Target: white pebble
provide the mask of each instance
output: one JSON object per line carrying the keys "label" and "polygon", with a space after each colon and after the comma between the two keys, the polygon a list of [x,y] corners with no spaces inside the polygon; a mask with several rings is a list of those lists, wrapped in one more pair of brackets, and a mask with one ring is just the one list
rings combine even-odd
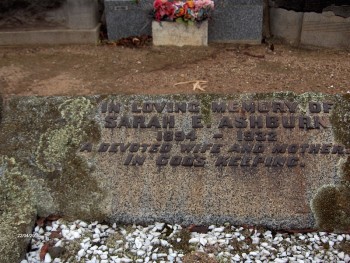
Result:
{"label": "white pebble", "polygon": [[161,230],[163,229],[165,224],[163,223],[155,223],[155,228],[160,231]]}
{"label": "white pebble", "polygon": [[214,227],[213,232],[219,232],[219,233],[223,232],[225,228],[223,227],[218,227],[220,228],[215,228]]}
{"label": "white pebble", "polygon": [[233,257],[232,256],[232,260],[237,261],[237,262],[241,260],[240,256],[237,254]]}
{"label": "white pebble", "polygon": [[44,261],[45,263],[49,263],[53,260],[52,259],[49,253],[46,253]]}
{"label": "white pebble", "polygon": [[204,238],[200,238],[200,243],[203,247],[204,246],[209,242]]}
{"label": "white pebble", "polygon": [[199,243],[199,239],[197,238],[191,238],[189,241],[190,244],[197,243]]}
{"label": "white pebble", "polygon": [[63,240],[61,240],[57,241],[57,243],[53,246],[58,247],[62,247],[63,246],[62,241]]}
{"label": "white pebble", "polygon": [[78,251],[78,256],[81,257],[82,257],[86,254],[84,249],[82,249]]}
{"label": "white pebble", "polygon": [[338,252],[338,256],[340,259],[344,259],[345,255],[345,253],[344,252],[340,252],[339,254]]}
{"label": "white pebble", "polygon": [[338,235],[337,240],[341,242],[342,240],[343,242],[344,237],[342,235]]}
{"label": "white pebble", "polygon": [[166,247],[170,246],[170,245],[167,241],[162,239],[161,241],[160,239],[161,246]]}
{"label": "white pebble", "polygon": [[138,250],[137,253],[138,256],[142,256],[146,254],[146,252],[142,250]]}
{"label": "white pebble", "polygon": [[121,258],[121,262],[123,262],[127,263],[132,262],[132,260],[128,258]]}

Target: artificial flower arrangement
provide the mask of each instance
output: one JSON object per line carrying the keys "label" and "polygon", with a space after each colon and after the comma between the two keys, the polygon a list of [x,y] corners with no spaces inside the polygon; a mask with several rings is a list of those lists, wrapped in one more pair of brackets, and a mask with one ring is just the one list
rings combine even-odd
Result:
{"label": "artificial flower arrangement", "polygon": [[200,22],[210,17],[210,13],[214,8],[214,1],[210,0],[176,0],[172,1],[164,0],[155,0],[153,4],[154,10],[154,17],[156,21],[172,21],[189,23]]}

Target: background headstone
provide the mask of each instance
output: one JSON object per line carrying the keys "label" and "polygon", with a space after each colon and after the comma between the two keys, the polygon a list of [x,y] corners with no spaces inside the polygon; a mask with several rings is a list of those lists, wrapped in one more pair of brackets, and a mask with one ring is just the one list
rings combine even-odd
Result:
{"label": "background headstone", "polygon": [[[216,0],[212,19],[209,20],[209,25],[208,42],[233,42],[260,43],[262,36],[263,0]],[[136,3],[132,0],[105,0],[105,8],[108,36],[109,40],[114,40],[126,37],[146,34],[151,35],[152,31],[151,27],[152,21],[153,0],[146,0]]]}
{"label": "background headstone", "polygon": [[215,9],[213,13],[213,16],[209,23],[209,42],[235,42],[256,43],[260,43],[262,38],[263,5],[263,0],[217,0],[215,3]]}
{"label": "background headstone", "polygon": [[153,5],[153,0],[144,0],[137,3],[133,0],[105,0],[105,10],[107,29],[108,36],[109,40],[116,40],[121,38],[133,36],[148,35],[152,35],[152,23],[153,19],[152,15]]}
{"label": "background headstone", "polygon": [[67,26],[72,29],[87,29],[96,27],[98,23],[98,0],[67,0],[66,6],[67,18]]}

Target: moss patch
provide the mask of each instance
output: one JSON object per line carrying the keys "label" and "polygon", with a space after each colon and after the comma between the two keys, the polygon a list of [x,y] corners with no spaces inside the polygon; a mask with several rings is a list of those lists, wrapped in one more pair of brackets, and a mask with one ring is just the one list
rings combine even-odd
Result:
{"label": "moss patch", "polygon": [[204,262],[209,263],[216,263],[218,262],[216,259],[209,257],[209,255],[203,252],[200,252],[196,251],[198,252],[193,252],[185,255],[183,259],[183,262],[186,263],[200,263]]}
{"label": "moss patch", "polygon": [[0,262],[19,262],[25,253],[29,239],[27,238],[19,237],[20,234],[27,234],[31,233],[32,228],[36,214],[35,203],[34,189],[31,188],[30,179],[28,176],[21,174],[14,159],[0,156]]}
{"label": "moss patch", "polygon": [[342,186],[327,185],[319,189],[312,202],[312,208],[316,217],[318,227],[323,230],[330,231],[338,230],[339,231],[346,229],[350,226],[350,212],[349,208],[348,201],[350,197],[350,189],[346,187]]}
{"label": "moss patch", "polygon": [[206,94],[202,95],[199,95],[199,97],[201,105],[201,110],[202,118],[205,124],[210,124],[211,122],[211,112],[212,102],[217,100],[220,96],[215,94]]}
{"label": "moss patch", "polygon": [[79,218],[83,220],[102,220],[105,216],[99,206],[104,196],[102,190],[99,189],[96,182],[89,176],[90,168],[84,160],[75,154],[83,142],[88,141],[98,141],[101,135],[98,125],[91,118],[92,112],[95,106],[91,101],[83,97],[84,98],[70,99],[59,105],[58,107],[62,120],[65,125],[57,129],[48,129],[40,138],[39,145],[36,152],[36,159],[38,167],[44,172],[48,173],[48,185],[53,191],[53,195],[59,206],[59,212],[70,218]]}
{"label": "moss patch", "polygon": [[339,99],[335,105],[330,119],[333,127],[335,137],[338,142],[343,144],[347,147],[350,148],[350,94],[348,94],[343,96]]}
{"label": "moss patch", "polygon": [[[344,157],[344,161],[342,165],[340,165],[341,175],[341,185],[328,185],[319,189],[311,203],[311,207],[315,217],[317,226],[322,229],[331,231],[335,230],[341,232],[350,230],[350,157]],[[332,124],[335,138],[337,142],[344,145],[345,147],[350,148],[350,95],[344,95],[346,96],[339,97],[334,106],[330,120]]]}
{"label": "moss patch", "polygon": [[[182,251],[185,254],[189,253],[194,250],[191,246],[190,247],[189,241],[191,238],[191,233],[186,229],[181,229],[171,240],[169,243],[173,246],[174,249],[178,251]],[[179,241],[177,240],[180,239]]]}
{"label": "moss patch", "polygon": [[0,97],[0,124],[1,126],[2,116],[2,112],[3,104],[3,100],[1,96]]}
{"label": "moss patch", "polygon": [[[36,154],[37,164],[40,169],[45,172],[53,172],[57,170],[62,170],[62,167],[67,160],[76,150],[80,146],[84,139],[87,139],[87,134],[86,130],[89,130],[93,127],[87,127],[89,123],[88,116],[93,107],[90,101],[84,98],[80,98],[78,99],[68,100],[59,106],[62,119],[66,125],[58,129],[50,129],[41,136]],[[98,129],[95,133],[99,134]]]}
{"label": "moss patch", "polygon": [[[99,207],[103,194],[102,190],[98,189],[97,182],[88,175],[91,169],[76,153],[84,141],[97,142],[100,137],[100,127],[94,120],[95,108],[99,100],[94,97],[89,98],[81,97],[72,99],[64,97],[28,97],[24,98],[14,97],[7,101],[3,108],[3,118],[0,131],[0,155],[9,155],[18,160],[18,166],[22,173],[31,175],[35,181],[31,180],[41,194],[36,197],[36,205],[39,216],[46,216],[50,213],[57,213],[71,217],[76,216],[88,220],[98,214],[98,219],[102,218]],[[93,206],[91,202],[95,202]]]}

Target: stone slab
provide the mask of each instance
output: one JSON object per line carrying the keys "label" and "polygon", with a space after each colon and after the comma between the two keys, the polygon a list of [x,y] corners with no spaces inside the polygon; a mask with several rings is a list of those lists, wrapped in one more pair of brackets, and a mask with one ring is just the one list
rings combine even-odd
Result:
{"label": "stone slab", "polygon": [[98,16],[98,0],[67,0],[65,7],[67,15],[67,27],[73,29],[91,29],[96,27],[99,23]]}
{"label": "stone slab", "polygon": [[158,46],[186,46],[184,45],[193,46],[208,46],[208,21],[204,21],[204,22],[198,25],[188,25],[181,23],[166,22],[162,22],[152,21],[152,27],[153,45]]}
{"label": "stone slab", "polygon": [[122,38],[131,36],[148,35],[152,35],[152,22],[153,18],[151,13],[153,9],[153,1],[151,0],[140,1],[138,4],[132,0],[105,0],[105,10],[107,27],[107,31],[109,40],[116,40]]}
{"label": "stone slab", "polygon": [[230,1],[220,0],[214,2],[216,6],[212,18],[209,23],[209,42],[225,42],[232,43],[237,42],[257,44],[261,43],[262,35],[263,7],[263,0],[253,0],[249,1],[235,0]]}
{"label": "stone slab", "polygon": [[271,32],[274,37],[280,38],[290,44],[294,45],[298,45],[300,42],[300,38],[303,21],[304,12],[289,11],[281,8],[270,8],[270,24]]}
{"label": "stone slab", "polygon": [[51,45],[64,44],[97,44],[99,40],[99,33],[100,25],[98,25],[92,29],[68,29],[64,28],[60,29],[43,29],[41,30],[37,29],[19,30],[21,29],[14,30],[10,30],[6,31],[4,30],[0,31],[0,45],[26,45],[47,44]]}
{"label": "stone slab", "polygon": [[333,12],[323,12],[322,14],[312,13],[305,13],[303,23],[301,35],[301,44],[306,45],[320,46],[324,47],[341,48],[350,48],[350,17],[346,18],[335,16]]}
{"label": "stone slab", "polygon": [[[215,10],[212,18],[209,22],[209,42],[232,42],[261,43],[262,33],[263,1],[259,0],[242,1],[241,0],[215,0]],[[131,0],[105,0],[105,7],[108,36],[109,40],[114,40],[126,37],[145,34],[152,35],[151,23],[152,25],[152,0],[148,0],[142,1],[138,4]]]}
{"label": "stone slab", "polygon": [[[148,223],[159,221],[183,224],[208,224],[229,222],[235,224],[263,225],[274,228],[310,228],[325,218],[330,218],[339,225],[336,215],[347,214],[346,206],[331,204],[334,209],[346,209],[329,215],[333,210],[327,206],[327,200],[313,207],[315,197],[322,202],[324,185],[335,188],[347,178],[350,156],[350,125],[348,115],[350,108],[350,97],[308,93],[299,95],[291,93],[216,95],[128,95],[77,97],[12,97],[5,100],[2,108],[0,128],[0,156],[6,156],[15,160],[17,173],[29,176],[33,182],[26,187],[32,187],[33,204],[39,216],[52,213],[63,214],[67,217],[85,220],[107,220],[111,222],[138,223]],[[348,196],[335,201],[349,203]]]}

